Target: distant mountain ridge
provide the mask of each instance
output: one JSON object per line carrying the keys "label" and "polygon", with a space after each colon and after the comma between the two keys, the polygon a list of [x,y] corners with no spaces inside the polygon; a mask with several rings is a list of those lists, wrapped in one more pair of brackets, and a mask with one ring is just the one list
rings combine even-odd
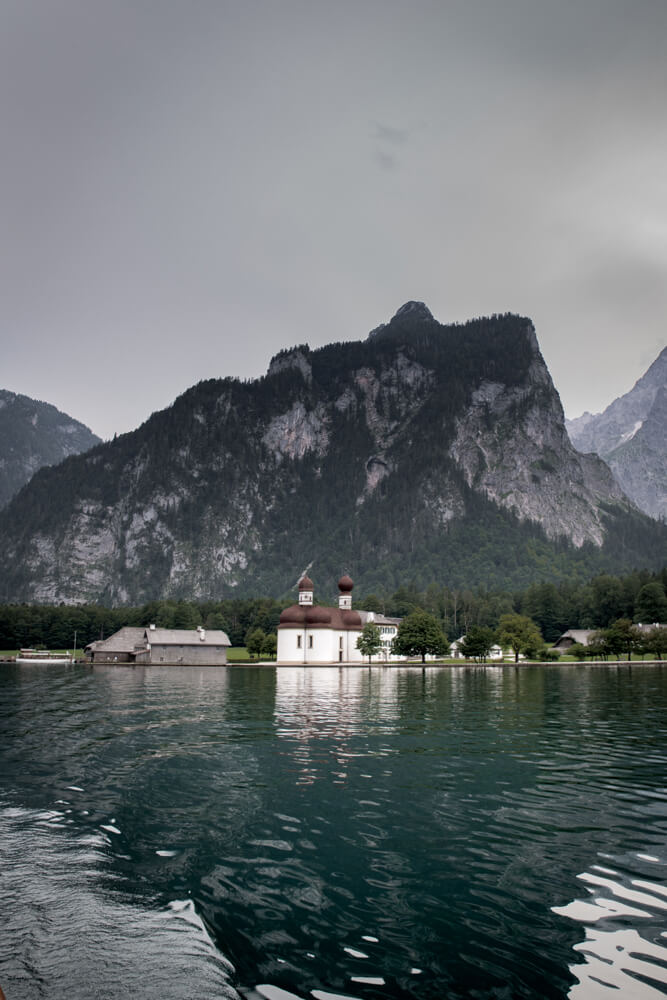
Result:
{"label": "distant mountain ridge", "polygon": [[6,390],[0,390],[0,507],[5,506],[41,467],[58,463],[68,456],[81,453],[100,443],[100,439],[83,424],[49,404]]}
{"label": "distant mountain ridge", "polygon": [[348,571],[360,591],[390,591],[402,583],[521,587],[535,580],[654,564],[665,547],[667,530],[643,515],[628,501],[599,457],[577,453],[567,437],[561,404],[541,354],[531,320],[505,314],[448,326],[437,323],[423,303],[409,302],[365,340],[336,343],[312,351],[306,344],[278,352],[264,377],[247,383],[227,377],[198,383],[136,430],[54,468],[41,470],[0,517],[0,540],[8,569],[0,579],[1,601],[140,603],[158,597],[206,598],[248,594],[283,595],[307,565],[323,586]]}
{"label": "distant mountain ridge", "polygon": [[565,422],[574,446],[582,452],[595,452],[607,462],[624,491],[643,511],[656,518],[667,518],[667,346],[630,391],[612,402],[601,414],[584,413],[581,417]]}

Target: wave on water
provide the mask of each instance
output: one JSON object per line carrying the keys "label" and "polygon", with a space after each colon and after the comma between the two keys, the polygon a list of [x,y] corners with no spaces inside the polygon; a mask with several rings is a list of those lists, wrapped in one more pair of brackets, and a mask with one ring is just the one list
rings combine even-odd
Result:
{"label": "wave on water", "polygon": [[667,933],[664,929],[667,915],[667,886],[656,879],[658,865],[664,873],[664,864],[657,856],[649,854],[636,854],[615,859],[605,856],[601,859],[604,863],[592,865],[590,870],[577,876],[585,885],[589,895],[561,907],[553,907],[553,912],[583,923],[585,930],[585,940],[575,945],[574,950],[584,957],[584,962],[571,965],[570,970],[577,980],[567,996],[572,1000],[610,1000],[611,996],[628,1000],[657,1000],[667,995]]}
{"label": "wave on water", "polygon": [[128,996],[149,1000],[184,1000],[189,997],[239,1000],[239,995],[229,983],[234,969],[215,946],[191,900],[174,900],[165,907],[151,906],[150,898],[144,907],[117,889],[105,869],[105,834],[79,835],[69,826],[66,814],[58,811],[39,812],[7,807],[0,809],[0,872],[0,984],[9,1000],[35,1000],[61,998],[72,1000],[127,1000]]}
{"label": "wave on water", "polygon": [[[303,998],[291,992],[276,986],[268,984],[260,984],[255,989],[245,993],[246,1000],[303,1000]],[[350,994],[342,994],[313,989],[310,995],[316,1000],[359,1000]]]}
{"label": "wave on water", "polygon": [[[107,834],[119,832],[109,824],[100,827],[100,833],[76,834],[63,811],[53,810],[39,812],[15,807],[0,807],[0,870],[2,874],[0,897],[0,986],[9,1000],[89,1000],[93,995],[100,1000],[126,1000],[129,996],[146,1000],[241,1000],[241,995],[248,1000],[303,1000],[298,995],[268,983],[238,991],[231,986],[235,968],[217,949],[191,899],[173,900],[165,907],[142,906],[118,889],[106,869]],[[312,990],[313,1000],[357,1000],[349,994]]]}

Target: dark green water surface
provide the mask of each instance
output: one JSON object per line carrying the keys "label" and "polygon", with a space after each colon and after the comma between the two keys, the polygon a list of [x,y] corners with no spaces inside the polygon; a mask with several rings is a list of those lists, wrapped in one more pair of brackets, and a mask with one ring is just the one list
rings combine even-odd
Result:
{"label": "dark green water surface", "polygon": [[0,982],[9,1000],[147,997],[163,1000],[218,997],[492,998],[649,998],[667,995],[667,667],[644,665],[454,668],[93,668],[0,666]]}

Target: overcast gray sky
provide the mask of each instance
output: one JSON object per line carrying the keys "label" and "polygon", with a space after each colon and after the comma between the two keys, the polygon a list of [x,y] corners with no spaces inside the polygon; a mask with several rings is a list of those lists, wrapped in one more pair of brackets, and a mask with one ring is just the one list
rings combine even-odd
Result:
{"label": "overcast gray sky", "polygon": [[286,346],[363,338],[408,299],[422,299],[442,323],[511,310],[533,317],[540,344],[568,416],[602,409],[641,376],[667,341],[667,0],[183,0],[0,0],[0,332],[2,351],[1,387],[53,402],[105,437],[131,429],[201,378],[262,375],[273,353]]}

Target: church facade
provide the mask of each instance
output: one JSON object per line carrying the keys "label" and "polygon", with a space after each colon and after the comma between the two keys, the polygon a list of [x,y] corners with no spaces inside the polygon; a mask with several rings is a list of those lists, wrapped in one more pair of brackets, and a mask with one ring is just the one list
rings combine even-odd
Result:
{"label": "church facade", "polygon": [[386,662],[390,657],[392,641],[398,630],[399,619],[390,618],[371,612],[352,610],[352,598],[353,582],[349,576],[344,576],[338,581],[339,598],[337,607],[328,607],[314,604],[313,581],[305,574],[299,582],[299,601],[282,612],[277,632],[277,663],[325,664],[340,663],[360,664],[368,661],[355,646],[366,622],[372,621],[378,626],[383,644],[381,651],[371,659],[376,663]]}

